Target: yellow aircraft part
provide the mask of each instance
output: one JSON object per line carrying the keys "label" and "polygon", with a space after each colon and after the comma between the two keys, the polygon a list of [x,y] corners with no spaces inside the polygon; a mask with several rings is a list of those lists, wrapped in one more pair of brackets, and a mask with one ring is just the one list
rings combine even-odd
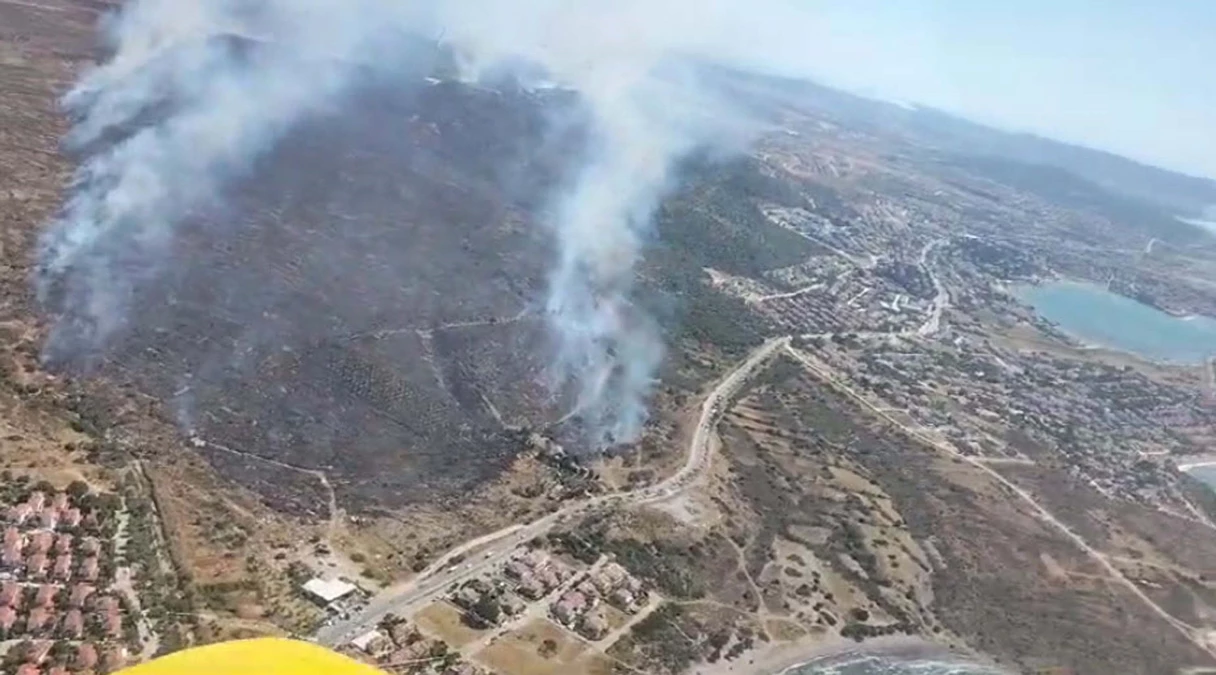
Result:
{"label": "yellow aircraft part", "polygon": [[279,638],[256,638],[208,645],[176,652],[154,660],[119,671],[117,675],[385,675],[381,671],[314,644]]}

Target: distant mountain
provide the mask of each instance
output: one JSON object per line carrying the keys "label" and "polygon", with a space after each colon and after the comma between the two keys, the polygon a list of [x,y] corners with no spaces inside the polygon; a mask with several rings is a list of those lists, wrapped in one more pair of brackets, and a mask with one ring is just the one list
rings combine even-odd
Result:
{"label": "distant mountain", "polygon": [[1103,189],[1153,204],[1175,215],[1197,217],[1216,204],[1216,181],[1183,174],[1148,165],[1111,153],[1023,133],[1012,133],[985,126],[932,108],[905,105],[868,98],[807,81],[780,77],[748,75],[722,68],[711,68],[706,71],[718,83],[735,90],[740,89],[813,109],[846,127],[906,137],[950,155],[973,155],[1055,167],[1069,171]]}
{"label": "distant mountain", "polygon": [[1190,245],[1208,240],[1199,221],[1177,218],[1159,203],[1102,186],[1072,171],[1047,163],[1034,163],[995,156],[962,155],[944,160],[946,164],[954,166],[972,175],[984,177],[988,179],[1040,197],[1062,207],[1095,213],[1106,218],[1116,227],[1177,245]]}
{"label": "distant mountain", "polygon": [[1061,142],[1030,134],[1005,132],[982,126],[936,110],[920,108],[908,113],[927,131],[937,131],[945,139],[951,139],[959,145],[958,150],[969,154],[997,156],[1026,163],[1054,166],[1071,172],[1105,189],[1158,205],[1180,215],[1199,215],[1216,202],[1216,181],[1175,172],[1145,164],[1108,152]]}

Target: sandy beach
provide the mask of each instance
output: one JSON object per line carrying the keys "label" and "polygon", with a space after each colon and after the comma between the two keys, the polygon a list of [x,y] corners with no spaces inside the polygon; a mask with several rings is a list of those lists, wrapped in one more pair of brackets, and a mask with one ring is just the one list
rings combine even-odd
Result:
{"label": "sandy beach", "polygon": [[946,651],[942,646],[917,637],[905,636],[888,636],[869,639],[861,643],[848,639],[831,636],[811,636],[803,640],[775,645],[766,645],[750,651],[731,661],[722,660],[717,663],[697,666],[690,671],[694,675],[777,675],[794,667],[822,660],[832,659],[854,654],[894,655],[915,658],[920,656],[939,655]]}

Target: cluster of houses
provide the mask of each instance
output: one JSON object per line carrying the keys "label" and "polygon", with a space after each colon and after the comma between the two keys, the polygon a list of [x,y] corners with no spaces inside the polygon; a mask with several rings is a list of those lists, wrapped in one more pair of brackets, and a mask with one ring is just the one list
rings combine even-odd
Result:
{"label": "cluster of houses", "polygon": [[114,672],[125,666],[127,661],[125,649],[119,647],[101,648],[93,643],[85,642],[69,646],[67,650],[56,653],[55,644],[49,640],[26,641],[11,648],[5,660],[9,662],[19,662],[14,671],[15,675],[62,675],[85,674],[100,672]]}
{"label": "cluster of houses", "polygon": [[573,575],[573,570],[554,560],[544,552],[538,549],[532,549],[514,555],[504,568],[505,575],[513,582],[515,592],[529,600],[538,600],[558,587]]}
{"label": "cluster of houses", "polygon": [[600,640],[610,631],[611,625],[605,605],[611,605],[626,613],[636,613],[648,598],[641,581],[631,575],[621,566],[614,562],[609,562],[592,570],[550,605],[551,616],[558,622],[591,640]]}
{"label": "cluster of houses", "polygon": [[[467,612],[477,623],[490,624],[498,623],[500,619],[518,616],[525,610],[529,601],[539,600],[557,589],[574,575],[574,571],[551,558],[542,551],[532,550],[516,554],[506,565],[503,570],[505,578],[500,577],[492,580],[477,578],[467,582],[454,591],[450,598],[451,602]],[[491,600],[502,616],[486,616],[483,610],[485,600]]]}
{"label": "cluster of houses", "polygon": [[11,506],[7,513],[7,521],[19,527],[26,526],[51,531],[62,528],[70,529],[81,525],[84,518],[81,509],[71,504],[70,496],[65,492],[56,493],[49,501],[44,492],[35,491],[30,494],[25,502]]}
{"label": "cluster of houses", "polygon": [[65,583],[76,580],[91,583],[97,582],[102,572],[100,562],[102,549],[99,539],[91,536],[76,536],[70,532],[82,525],[82,520],[95,517],[91,514],[82,518],[80,509],[75,506],[67,493],[61,492],[49,497],[41,491],[33,491],[25,501],[8,508],[0,559],[0,578],[15,579],[34,582],[51,581]]}
{"label": "cluster of houses", "polygon": [[489,675],[488,671],[460,659],[459,652],[450,651],[444,642],[428,638],[409,622],[398,618],[384,623],[379,627],[352,640],[349,646],[367,656],[373,664],[383,668],[391,668],[393,672],[404,673],[411,675]]}
{"label": "cluster of houses", "polygon": [[602,639],[613,627],[609,606],[627,614],[634,614],[649,601],[649,595],[640,581],[615,562],[597,565],[578,578],[574,570],[538,548],[516,553],[503,568],[503,576],[496,579],[477,578],[464,583],[449,596],[452,603],[464,610],[479,625],[495,624],[521,614],[527,609],[528,603],[556,596],[548,606],[550,616],[557,622],[591,640]]}
{"label": "cluster of houses", "polygon": [[91,510],[85,514],[69,493],[34,490],[24,500],[4,509],[3,540],[0,549],[0,640],[23,640],[8,650],[5,660],[18,675],[62,675],[115,670],[125,663],[123,608],[118,598],[106,591],[105,548],[99,538],[88,533],[98,531],[96,516]]}
{"label": "cluster of houses", "polygon": [[[517,616],[526,609],[526,602],[516,594],[507,589],[500,581],[497,587],[484,578],[475,578],[461,585],[450,597],[452,603],[466,612],[466,620],[475,627],[480,628],[499,623],[501,620]],[[488,616],[480,611],[484,600],[491,600],[499,612],[499,616]]]}
{"label": "cluster of houses", "polygon": [[78,640],[88,636],[93,637],[118,639],[123,636],[122,608],[117,597],[98,592],[95,586],[82,582],[67,586],[51,584],[31,584],[10,580],[0,581],[0,635],[6,639],[25,638],[52,638]]}

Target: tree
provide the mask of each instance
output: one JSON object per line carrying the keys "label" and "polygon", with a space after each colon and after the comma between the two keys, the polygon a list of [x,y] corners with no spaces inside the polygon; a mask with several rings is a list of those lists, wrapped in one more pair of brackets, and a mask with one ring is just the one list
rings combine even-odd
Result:
{"label": "tree", "polygon": [[429,656],[436,659],[445,657],[449,651],[449,647],[445,641],[439,640],[430,647],[429,652]]}
{"label": "tree", "polygon": [[500,619],[502,611],[498,600],[489,593],[484,593],[472,607],[470,612],[474,623],[478,623],[484,626],[489,626],[496,625]]}
{"label": "tree", "polygon": [[66,490],[67,494],[75,501],[79,500],[89,493],[90,489],[88,484],[83,481],[75,480],[69,484]]}
{"label": "tree", "polygon": [[390,612],[385,615],[378,623],[378,628],[384,631],[388,631],[398,624],[403,622],[405,620]]}

